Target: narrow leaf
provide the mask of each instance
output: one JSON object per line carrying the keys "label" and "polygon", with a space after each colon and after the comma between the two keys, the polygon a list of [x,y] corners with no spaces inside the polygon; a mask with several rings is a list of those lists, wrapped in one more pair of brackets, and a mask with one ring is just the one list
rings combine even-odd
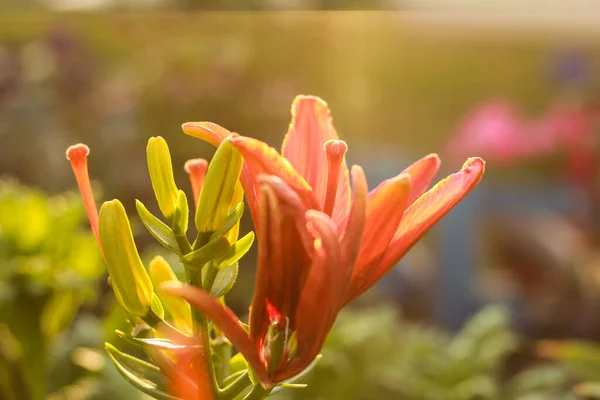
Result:
{"label": "narrow leaf", "polygon": [[169,250],[179,255],[181,254],[176,239],[172,230],[155,216],[147,210],[147,209],[140,200],[136,200],[136,207],[139,215],[144,225],[155,239],[162,245]]}
{"label": "narrow leaf", "polygon": [[213,238],[226,235],[239,221],[243,215],[244,207],[244,203],[240,202],[230,210],[226,220],[222,226],[210,237]]}
{"label": "narrow leaf", "polygon": [[231,246],[225,255],[215,260],[215,265],[220,268],[230,265],[238,261],[248,252],[252,245],[255,237],[254,232],[250,232],[247,234]]}
{"label": "narrow leaf", "polygon": [[169,351],[188,350],[194,348],[198,348],[202,347],[198,344],[183,344],[174,342],[168,339],[158,338],[141,338],[135,337],[121,331],[117,330],[114,332],[121,338],[131,344],[138,347],[142,348],[147,347],[154,348],[160,350],[171,350]]}
{"label": "narrow leaf", "polygon": [[229,292],[233,286],[237,278],[238,274],[238,263],[234,261],[234,263],[223,268],[219,269],[216,277],[210,292],[214,297],[219,297],[223,296]]}
{"label": "narrow leaf", "polygon": [[109,343],[105,343],[105,347],[110,357],[118,371],[128,382],[141,391],[159,400],[183,400],[178,397],[170,395],[164,388],[162,384],[163,376],[160,370],[157,366],[122,352]]}
{"label": "narrow leaf", "polygon": [[182,260],[186,265],[194,267],[199,270],[208,262],[224,255],[229,249],[229,242],[224,236],[220,236],[211,240],[204,246],[182,257]]}

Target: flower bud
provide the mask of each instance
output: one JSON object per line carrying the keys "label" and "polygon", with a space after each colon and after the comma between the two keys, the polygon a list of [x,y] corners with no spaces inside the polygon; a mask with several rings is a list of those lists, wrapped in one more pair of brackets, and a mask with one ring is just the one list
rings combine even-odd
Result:
{"label": "flower bud", "polygon": [[181,190],[179,190],[177,198],[176,208],[176,212],[173,216],[172,229],[175,235],[180,236],[184,236],[187,232],[189,220],[189,209],[185,193]]}
{"label": "flower bud", "polygon": [[152,184],[157,201],[162,214],[166,218],[170,221],[176,209],[178,190],[174,180],[172,165],[169,149],[165,140],[161,137],[153,137],[149,139],[147,147],[147,158],[148,168]]}
{"label": "flower bud", "polygon": [[225,139],[218,148],[212,160],[209,165],[204,183],[201,190],[199,203],[195,218],[195,222],[198,232],[214,232],[225,222],[228,216],[235,191],[241,172],[243,159],[240,153],[231,143],[229,139]]}
{"label": "flower bud", "polygon": [[[240,181],[238,180],[237,184],[236,184],[233,196],[229,208],[230,210],[237,206],[241,202],[243,202],[243,189]],[[237,241],[239,236],[240,221],[239,219],[232,229],[226,234],[226,238],[228,239],[229,243],[233,245]]]}
{"label": "flower bud", "polygon": [[162,302],[165,309],[169,312],[176,327],[186,333],[192,333],[192,328],[191,309],[189,304],[180,298],[165,293],[161,288],[161,284],[165,282],[179,282],[175,274],[166,260],[162,256],[157,256],[150,261],[149,268],[149,272],[150,276],[159,298]]}
{"label": "flower bud", "polygon": [[99,217],[99,235],[111,280],[112,287],[118,300],[127,311],[136,316],[143,317],[149,312],[153,298],[153,288],[152,283],[140,259],[133,237],[128,219],[124,208],[119,200],[104,202],[100,210]]}

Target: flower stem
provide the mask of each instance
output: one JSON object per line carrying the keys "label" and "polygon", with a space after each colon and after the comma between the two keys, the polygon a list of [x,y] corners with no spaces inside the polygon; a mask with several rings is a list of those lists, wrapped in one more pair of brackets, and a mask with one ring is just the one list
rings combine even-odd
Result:
{"label": "flower stem", "polygon": [[[216,397],[220,391],[215,374],[212,357],[211,340],[210,335],[208,318],[194,308],[192,306],[192,316],[194,323],[194,336],[200,339],[202,344],[203,352],[209,375],[213,393]],[[193,271],[188,266],[184,264],[186,271],[186,275],[191,285],[203,289],[204,285],[201,272]],[[193,250],[201,248],[208,242],[210,235],[208,234],[199,234],[193,246],[186,248],[187,252],[186,254]],[[184,255],[183,249],[181,249],[180,249]]]}

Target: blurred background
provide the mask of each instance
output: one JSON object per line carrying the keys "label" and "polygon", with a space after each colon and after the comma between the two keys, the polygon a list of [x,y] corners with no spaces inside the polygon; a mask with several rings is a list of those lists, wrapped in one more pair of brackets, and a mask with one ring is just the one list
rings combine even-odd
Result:
{"label": "blurred background", "polygon": [[[210,158],[214,148],[181,132],[182,122],[208,120],[279,147],[290,120],[290,104],[297,93],[318,95],[329,103],[337,130],[349,146],[348,161],[365,167],[371,188],[429,152],[439,153],[443,161],[439,179],[459,169],[469,155],[486,158],[487,172],[480,186],[433,229],[385,279],[343,314],[330,336],[320,365],[306,379],[310,388],[282,391],[280,399],[543,399],[592,398],[600,392],[600,350],[594,343],[600,339],[600,126],[600,3],[593,1],[557,1],[393,0],[376,2],[331,0],[242,1],[144,0],[3,0],[0,11],[0,399],[130,399],[136,396],[108,362],[101,347],[115,328],[127,326],[106,283],[106,275],[85,218],[64,151],[70,144],[82,142],[90,146],[90,171],[100,201],[119,197],[133,216],[136,197],[156,209],[144,158],[148,137],[162,135],[170,145],[178,185],[189,192],[183,165],[188,158]],[[239,281],[227,300],[240,315],[247,313],[253,282],[255,252],[242,261]],[[160,251],[134,215],[136,239],[147,259]]]}

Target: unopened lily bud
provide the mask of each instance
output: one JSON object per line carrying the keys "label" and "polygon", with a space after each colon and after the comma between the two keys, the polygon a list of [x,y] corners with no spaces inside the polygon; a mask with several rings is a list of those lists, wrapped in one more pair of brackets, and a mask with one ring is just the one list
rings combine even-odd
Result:
{"label": "unopened lily bud", "polygon": [[100,210],[99,219],[99,235],[111,280],[112,287],[118,300],[127,311],[136,316],[143,317],[149,312],[153,298],[153,287],[149,276],[140,259],[133,237],[130,225],[124,208],[121,202],[117,200],[104,202]]}
{"label": "unopened lily bud", "polygon": [[189,220],[189,209],[186,194],[181,190],[179,190],[177,198],[176,211],[173,217],[172,229],[175,235],[182,236],[186,234],[188,228]]}
{"label": "unopened lily bud", "polygon": [[165,140],[161,137],[153,137],[149,139],[147,147],[147,160],[149,173],[154,191],[160,210],[164,217],[170,220],[176,209],[178,190],[174,180],[171,158],[168,146]]}
{"label": "unopened lily bud", "polygon": [[176,327],[186,333],[192,333],[192,326],[191,309],[189,303],[178,297],[165,293],[161,288],[161,284],[165,282],[179,282],[175,274],[166,260],[162,256],[157,256],[150,261],[149,268],[149,272],[150,276],[159,298],[165,309],[169,312]]}
{"label": "unopened lily bud", "polygon": [[184,168],[185,172],[189,174],[193,194],[194,198],[194,204],[197,208],[200,193],[205,177],[208,166],[208,162],[206,160],[198,158],[199,159],[190,159],[184,164]]}
{"label": "unopened lily bud", "polygon": [[66,152],[66,157],[70,162],[80,191],[91,227],[98,244],[100,245],[98,230],[98,212],[92,190],[88,173],[88,166],[87,157],[90,151],[88,146],[80,143],[69,147]]}
{"label": "unopened lily bud", "polygon": [[201,190],[199,203],[195,218],[195,223],[199,232],[214,232],[226,221],[237,184],[240,176],[243,160],[241,154],[231,143],[229,139],[225,139],[218,148],[212,160],[209,165],[204,183]]}
{"label": "unopened lily bud", "polygon": [[[234,192],[230,206],[230,210],[235,207],[241,202],[243,201],[243,189],[240,181],[238,180],[237,184],[236,184]],[[227,233],[226,237],[230,244],[234,244],[239,238],[239,234],[240,220],[238,220],[232,229]]]}

